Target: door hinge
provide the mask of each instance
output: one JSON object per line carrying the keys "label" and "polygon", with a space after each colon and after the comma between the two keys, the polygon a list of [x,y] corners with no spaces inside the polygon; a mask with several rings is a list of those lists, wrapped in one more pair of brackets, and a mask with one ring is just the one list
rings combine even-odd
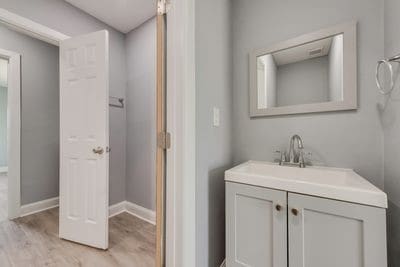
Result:
{"label": "door hinge", "polygon": [[159,148],[165,149],[165,150],[170,148],[171,146],[171,136],[169,132],[160,132],[158,135],[157,140],[157,144]]}
{"label": "door hinge", "polygon": [[167,14],[170,9],[171,4],[170,1],[171,0],[158,0],[157,5],[157,12],[160,16],[161,15]]}

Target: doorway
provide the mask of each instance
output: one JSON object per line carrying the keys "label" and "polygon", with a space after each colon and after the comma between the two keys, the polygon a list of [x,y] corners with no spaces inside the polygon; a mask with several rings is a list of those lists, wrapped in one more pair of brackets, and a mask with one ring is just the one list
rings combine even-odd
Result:
{"label": "doorway", "polygon": [[18,217],[20,210],[20,72],[20,54],[0,48],[0,222]]}
{"label": "doorway", "polygon": [[0,58],[0,222],[6,220],[8,217],[8,177],[7,179],[8,171],[8,148],[7,119],[8,111],[7,98],[8,86],[7,82],[8,78],[8,60],[4,58]]}
{"label": "doorway", "polygon": [[[41,26],[36,28],[35,25],[40,26],[31,21],[29,22],[24,21],[24,23],[19,24],[19,22],[24,19],[20,17],[17,19],[13,20],[13,17],[9,14],[10,15],[6,21],[17,28],[19,32],[29,35],[38,39],[59,47],[60,43],[62,43],[68,39],[73,39],[77,37],[71,38],[60,33],[55,32],[48,28]],[[154,222],[155,217],[155,213],[152,213],[148,210],[144,210],[137,206],[131,205],[125,201],[120,205],[114,206],[115,210],[106,211],[111,215],[112,214],[114,215],[120,211],[126,211],[134,213],[146,221],[146,219],[149,221]],[[21,210],[28,211],[37,212],[41,208],[46,209],[50,207],[53,207],[58,205],[58,199],[52,198],[51,206],[47,202],[33,203],[35,204],[28,207],[23,206]],[[101,145],[100,150],[98,147],[99,145],[90,146],[90,151],[91,153],[93,148],[97,151],[93,151],[93,157],[102,157],[109,152],[115,154],[116,150],[114,146],[111,152],[109,148],[107,148],[107,143]],[[112,109],[112,112],[117,113],[123,112],[124,104],[126,108],[130,108],[129,106],[128,97],[125,98],[125,103],[123,100],[124,95],[112,94],[117,97],[113,103],[121,108],[115,107],[117,108]],[[164,196],[162,195],[159,199],[157,204],[163,205],[163,200]],[[73,55],[68,58],[72,60],[68,63],[74,64],[75,56]],[[157,242],[163,242],[164,234],[161,238],[157,238]],[[82,204],[82,202],[74,203],[75,207],[76,207]],[[54,213],[48,213],[49,217],[54,218]],[[160,230],[164,229],[164,225],[159,225],[158,228]],[[3,17],[4,13],[0,9],[0,17]],[[159,246],[157,252],[162,249],[163,250],[166,248]],[[91,99],[85,96],[81,99]],[[153,133],[155,138],[156,135],[155,130],[151,133]],[[18,206],[18,211],[21,212],[20,205]],[[157,231],[157,236],[163,234]],[[155,179],[155,177],[148,177],[148,179]],[[94,55],[91,53],[87,53],[87,55]],[[89,56],[89,61],[93,60]],[[18,127],[22,126],[18,122]],[[166,214],[161,214],[162,218]],[[110,219],[110,228],[112,223]],[[74,136],[71,136],[71,141],[72,140]],[[23,212],[24,216],[27,212]],[[20,214],[18,212],[17,218]],[[23,85],[26,86],[27,82]],[[72,110],[71,114],[74,110],[73,108]],[[113,129],[110,129],[111,133]],[[15,170],[19,169],[19,164],[17,169]],[[158,254],[159,256],[162,252]],[[20,149],[14,150],[16,151]],[[25,163],[27,162],[25,159]],[[20,188],[18,185],[18,189]],[[111,99],[110,102],[111,105]]]}

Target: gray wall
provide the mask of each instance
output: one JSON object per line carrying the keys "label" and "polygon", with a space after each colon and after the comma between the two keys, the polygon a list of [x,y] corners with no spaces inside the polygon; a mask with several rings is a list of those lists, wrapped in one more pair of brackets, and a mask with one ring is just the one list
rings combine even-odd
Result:
{"label": "gray wall", "polygon": [[[219,266],[224,258],[225,251],[224,186],[224,171],[232,165],[232,112],[231,39],[230,35],[231,27],[230,0],[202,0],[195,2],[195,54],[196,68],[195,72],[196,78],[196,227],[196,266],[200,267],[207,266]],[[213,127],[212,113],[213,107],[220,107],[220,127]]]}
{"label": "gray wall", "polygon": [[126,200],[155,211],[155,201],[156,197],[155,190],[156,128],[156,23],[156,19],[152,18],[126,35],[127,62],[128,78],[127,101],[127,145],[126,188]]}
{"label": "gray wall", "polygon": [[[124,35],[67,3],[61,0],[0,0],[0,7],[35,21],[65,34],[72,36],[91,32],[104,29],[110,30],[110,95],[121,97],[125,97],[126,85],[126,77],[125,44]],[[110,205],[125,200],[125,163],[126,131],[126,113],[125,109],[110,109],[110,145],[112,149],[110,160]],[[58,196],[58,186],[52,186],[51,192],[42,185],[34,182],[29,174],[25,179],[29,182],[29,186],[33,188],[32,190],[37,193],[31,196],[22,193],[23,204],[44,199],[50,196]],[[32,165],[36,165],[34,161],[38,160],[36,156],[35,159],[22,162],[24,170],[25,164]],[[58,176],[54,176],[54,185],[58,184]],[[46,164],[43,168],[49,170],[53,168]],[[23,152],[22,157],[27,159],[28,155]]]}
{"label": "gray wall", "polygon": [[[338,0],[334,1],[328,0],[279,1],[271,0],[254,0],[250,2],[245,0],[232,0],[233,36],[233,119],[234,123],[233,132],[234,162],[239,163],[250,159],[259,160],[273,160],[273,151],[287,147],[290,136],[296,133],[302,137],[306,148],[312,152],[314,160],[326,165],[352,168],[379,187],[383,188],[383,138],[376,103],[378,95],[374,81],[374,68],[376,63],[383,55],[383,1],[369,0]],[[306,33],[348,21],[358,20],[358,73],[359,109],[355,111],[270,117],[255,119],[249,119],[248,80],[248,53],[254,49],[267,46]]]}
{"label": "gray wall", "polygon": [[21,166],[21,203],[25,204],[53,197],[58,196],[59,176],[59,76],[59,58],[58,47],[46,43],[11,30],[0,24],[0,30],[1,48],[12,51],[17,52],[21,54],[21,74],[22,78],[21,99]]}
{"label": "gray wall", "polygon": [[[400,91],[399,82],[391,96],[387,98],[381,98],[381,104],[387,103],[382,108],[382,123],[384,131],[384,152],[385,190],[388,195],[389,200],[388,221],[388,246],[389,250],[388,257],[389,267],[395,267],[400,266],[400,176],[400,166],[399,162],[400,154]],[[400,1],[396,0],[385,0],[385,56],[388,57],[400,53],[400,37],[398,29],[400,22],[400,18],[398,12],[400,9]],[[399,71],[397,64],[393,64],[397,72]],[[398,78],[396,82],[400,81]]]}
{"label": "gray wall", "polygon": [[289,64],[279,66],[277,70],[277,91],[276,98],[277,106],[283,106],[301,104],[324,102],[328,101],[328,82],[329,64],[327,55],[322,57],[315,58]]}
{"label": "gray wall", "polygon": [[8,156],[7,151],[7,87],[1,86],[0,84],[0,168],[2,167],[6,167],[8,166],[7,161]]}

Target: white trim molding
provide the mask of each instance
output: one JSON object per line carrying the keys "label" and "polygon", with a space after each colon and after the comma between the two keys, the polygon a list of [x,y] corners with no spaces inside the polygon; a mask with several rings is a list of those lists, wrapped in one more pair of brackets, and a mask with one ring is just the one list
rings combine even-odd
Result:
{"label": "white trim molding", "polygon": [[196,238],[195,225],[195,207],[196,147],[196,111],[195,107],[196,101],[195,74],[195,20],[195,7],[194,0],[171,0],[171,10],[166,14],[168,23],[167,33],[167,130],[171,135],[171,148],[167,150],[166,181],[166,253],[165,266],[195,266],[195,242]]}
{"label": "white trim molding", "polygon": [[[124,212],[126,212],[145,221],[154,225],[156,224],[156,216],[155,211],[148,209],[128,201],[123,201],[112,205],[109,208],[109,218],[113,217]],[[20,213],[20,217],[22,217],[30,215],[54,208],[59,206],[59,197],[57,197],[48,199],[32,203],[21,206]]]}
{"label": "white trim molding", "polygon": [[145,221],[150,223],[154,225],[156,224],[156,215],[155,211],[148,209],[128,201],[123,201],[121,202],[110,206],[109,211],[109,217],[112,217],[124,212],[126,212]]}
{"label": "white trim molding", "polygon": [[153,211],[133,203],[126,201],[125,202],[125,206],[126,212],[130,213],[132,215],[137,217],[154,225],[156,224],[156,215],[155,211]]}
{"label": "white trim molding", "polygon": [[117,203],[110,206],[109,209],[109,217],[113,217],[126,211],[126,202],[124,201]]}
{"label": "white trim molding", "polygon": [[54,197],[56,198],[52,198],[32,203],[24,205],[21,206],[20,213],[20,217],[22,217],[30,215],[53,208],[60,206],[59,205],[59,197]]}
{"label": "white trim molding", "polygon": [[0,8],[0,22],[13,29],[24,34],[51,44],[58,46],[60,41],[70,38],[70,36],[68,36],[45,26],[24,17],[20,16],[5,9]]}
{"label": "white trim molding", "polygon": [[8,218],[11,219],[19,217],[20,213],[20,209],[21,191],[20,187],[21,159],[20,153],[21,153],[21,105],[21,55],[17,53],[0,48],[0,55],[4,58],[8,59],[8,88],[7,103],[8,107],[7,122],[7,158],[8,164],[7,168],[8,186],[8,195],[7,199],[8,203]]}

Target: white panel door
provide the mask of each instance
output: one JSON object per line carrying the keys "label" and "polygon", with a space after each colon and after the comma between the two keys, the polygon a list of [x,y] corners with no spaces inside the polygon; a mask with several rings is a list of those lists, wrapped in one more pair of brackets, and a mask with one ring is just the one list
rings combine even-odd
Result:
{"label": "white panel door", "polygon": [[61,42],[60,47],[60,165],[60,214],[59,237],[65,239],[106,250],[108,246],[109,165],[109,156],[108,152],[109,134],[108,109],[109,92],[108,31],[100,31],[82,36],[74,37]]}

